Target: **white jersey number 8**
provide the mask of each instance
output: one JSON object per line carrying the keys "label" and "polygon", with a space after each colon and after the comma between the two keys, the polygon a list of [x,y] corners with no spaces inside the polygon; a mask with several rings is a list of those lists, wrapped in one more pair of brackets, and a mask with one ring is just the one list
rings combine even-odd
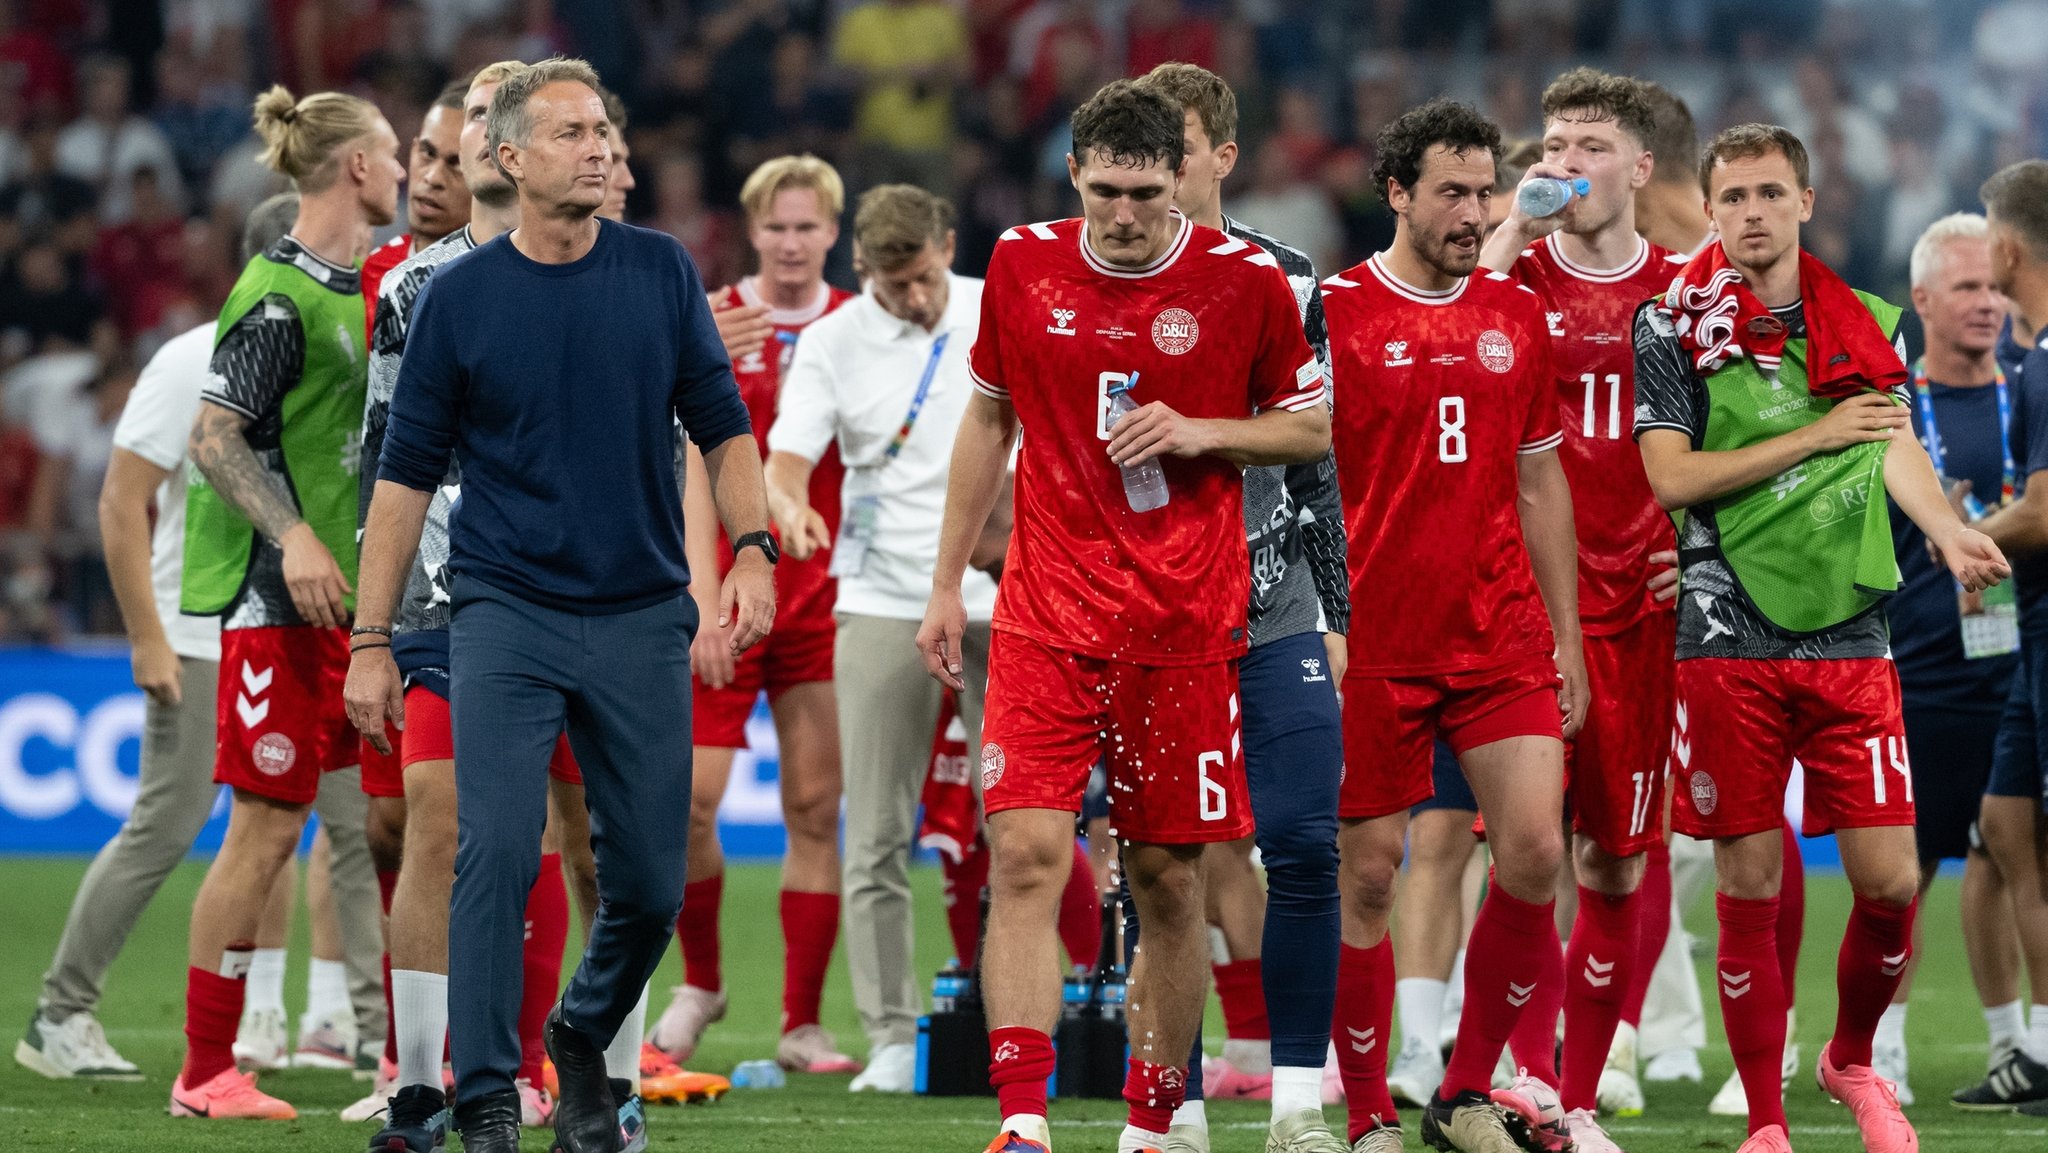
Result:
{"label": "white jersey number 8", "polygon": [[1447,396],[1440,399],[1438,416],[1440,428],[1438,443],[1439,461],[1447,463],[1461,463],[1467,460],[1467,443],[1464,429],[1466,417],[1464,399],[1460,396]]}

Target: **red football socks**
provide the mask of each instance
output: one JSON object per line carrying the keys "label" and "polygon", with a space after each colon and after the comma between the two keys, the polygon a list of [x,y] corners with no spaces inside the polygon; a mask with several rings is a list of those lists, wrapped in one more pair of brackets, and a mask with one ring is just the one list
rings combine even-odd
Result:
{"label": "red football socks", "polygon": [[1519,1070],[1557,1090],[1560,1082],[1557,1061],[1557,1027],[1565,999],[1563,945],[1556,932],[1553,915],[1541,954],[1543,965],[1536,990],[1522,1010],[1510,1035],[1508,1048]]}
{"label": "red football socks", "polygon": [[[397,1060],[395,1019],[393,1008],[390,955],[388,949],[382,954],[382,978],[384,1001],[386,1009],[386,1041],[384,1049],[384,1058],[395,1065]],[[399,875],[397,870],[378,870],[376,874],[379,891],[381,909],[388,922],[393,896]]]}
{"label": "red football socks", "polygon": [[1254,957],[1212,966],[1215,984],[1226,1026],[1226,1036],[1233,1040],[1270,1040],[1271,1032],[1266,1010],[1261,959]]}
{"label": "red football socks", "polygon": [[719,924],[724,876],[721,872],[704,879],[687,883],[684,889],[684,901],[677,920],[677,935],[684,966],[685,985],[712,992],[722,991],[721,950]]}
{"label": "red football socks", "polygon": [[1390,933],[1369,949],[1340,944],[1334,1019],[1332,1033],[1349,1115],[1349,1141],[1354,1142],[1377,1120],[1391,1121],[1397,1116],[1386,1079],[1396,981]]}
{"label": "red football socks", "polygon": [[1604,894],[1579,886],[1578,909],[1565,958],[1564,1057],[1561,1097],[1565,1110],[1596,1108],[1598,1083],[1639,955],[1637,914],[1642,902],[1642,890],[1621,897]]}
{"label": "red football socks", "polygon": [[1638,888],[1636,952],[1626,980],[1627,986],[1621,1005],[1619,1020],[1632,1026],[1638,1025],[1655,968],[1665,946],[1671,927],[1672,883],[1669,845],[1658,839],[1647,852],[1645,873]]}
{"label": "red football socks", "polygon": [[235,1066],[232,1049],[244,1003],[246,976],[227,977],[195,967],[188,967],[187,1009],[185,1032],[188,1047],[180,1074],[180,1081],[189,1088],[195,1088]]}
{"label": "red football socks", "polygon": [[1874,1030],[1902,980],[1910,959],[1917,900],[1900,908],[1858,896],[1855,900],[1838,957],[1837,974],[1838,1004],[1837,1022],[1829,1048],[1830,1062],[1836,1067],[1871,1064]]}
{"label": "red football socks", "polygon": [[1781,978],[1776,934],[1781,915],[1779,899],[1745,900],[1716,893],[1716,905],[1720,931],[1716,978],[1729,1045],[1748,1101],[1750,1134],[1772,1125],[1786,1125],[1780,1074],[1785,1040],[1787,1001]]}
{"label": "red football socks", "polygon": [[1098,956],[1102,931],[1100,896],[1095,886],[1093,869],[1086,849],[1076,840],[1068,880],[1063,891],[1058,913],[1058,929],[1071,965],[1093,966]]}
{"label": "red football socks", "polygon": [[1127,1074],[1122,1096],[1128,1105],[1127,1122],[1130,1126],[1147,1132],[1164,1134],[1169,1128],[1174,1111],[1183,1103],[1186,1089],[1186,1068],[1177,1066],[1156,1065],[1133,1056],[1127,1058]]}
{"label": "red football socks", "polygon": [[1554,901],[1532,903],[1514,897],[1496,883],[1489,886],[1470,937],[1466,951],[1465,998],[1456,1041],[1441,1090],[1447,1099],[1463,1091],[1489,1092],[1493,1067],[1526,1007],[1532,1005],[1547,975],[1553,977],[1562,967],[1553,921]]}
{"label": "red football socks", "polygon": [[1803,938],[1805,902],[1805,889],[1803,865],[1797,834],[1788,820],[1783,826],[1784,861],[1779,900],[1779,918],[1776,928],[1776,946],[1784,1003],[1788,1008],[1796,1003],[1796,991],[1798,960]]}
{"label": "red football socks", "polygon": [[783,890],[780,895],[780,915],[785,947],[782,1032],[786,1033],[801,1026],[818,1024],[824,984],[839,926],[841,903],[837,892],[807,892]]}
{"label": "red football socks", "polygon": [[564,950],[568,932],[568,899],[560,853],[548,853],[541,856],[539,872],[526,904],[526,931],[523,950],[523,993],[517,1024],[522,1056],[518,1074],[535,1087],[541,1087],[545,1054],[543,1035],[544,1023],[559,994]]}
{"label": "red football socks", "polygon": [[981,917],[980,898],[988,876],[990,854],[986,846],[978,841],[966,847],[964,858],[956,863],[946,854],[941,854],[946,919],[955,957],[962,968],[973,968],[976,964],[980,939]]}
{"label": "red football socks", "polygon": [[1047,1113],[1047,1082],[1055,1069],[1055,1056],[1050,1036],[1044,1032],[1024,1027],[1008,1026],[992,1029],[989,1034],[990,1055],[990,1081],[998,1096],[1000,1116],[1007,1117],[1020,1114],[1043,1116]]}

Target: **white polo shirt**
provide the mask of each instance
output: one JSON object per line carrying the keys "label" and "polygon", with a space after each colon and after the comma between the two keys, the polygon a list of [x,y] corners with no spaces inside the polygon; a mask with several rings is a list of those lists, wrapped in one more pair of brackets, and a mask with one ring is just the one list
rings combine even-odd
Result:
{"label": "white polo shirt", "polygon": [[152,587],[158,613],[173,651],[186,658],[214,661],[220,660],[220,617],[186,616],[179,611],[186,495],[187,445],[208,376],[216,325],[209,321],[165,343],[142,370],[114,432],[113,444],[170,472],[156,492],[157,515],[151,546]]}
{"label": "white polo shirt", "polygon": [[[966,361],[977,334],[983,281],[952,274],[946,311],[933,332],[891,315],[868,292],[807,326],[782,381],[776,418],[767,438],[770,450],[794,454],[815,463],[835,441],[847,470],[842,499],[847,507],[868,493],[879,497],[875,533],[860,574],[839,578],[836,612],[913,621],[924,618],[936,562],[954,439],[973,390]],[[941,334],[946,338],[925,403],[899,455],[884,464],[886,449],[904,421]],[[962,580],[962,593],[970,621],[991,620],[997,587],[986,574],[970,569]]]}

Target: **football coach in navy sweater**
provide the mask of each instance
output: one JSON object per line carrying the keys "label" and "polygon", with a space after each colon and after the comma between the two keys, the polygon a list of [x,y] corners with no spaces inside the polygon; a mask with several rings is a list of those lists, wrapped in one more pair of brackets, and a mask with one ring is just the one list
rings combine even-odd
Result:
{"label": "football coach in navy sweater", "polygon": [[738,555],[718,600],[737,653],[766,635],[774,617],[773,564],[759,454],[695,265],[669,235],[597,219],[611,169],[611,134],[593,72],[583,61],[551,60],[502,83],[488,108],[488,142],[519,195],[518,228],[443,266],[418,297],[364,534],[354,655],[346,693],[352,720],[376,743],[403,703],[387,637],[431,497],[454,459],[461,469],[461,498],[452,520],[451,706],[457,770],[459,834],[450,928],[449,1007],[458,1125],[470,1150],[517,1153],[519,1110],[515,1086],[524,904],[538,869],[550,750],[565,726],[584,776],[602,900],[584,957],[549,1020],[545,1038],[561,1079],[555,1144],[568,1153],[616,1153],[622,1141],[602,1053],[657,966],[682,901],[691,782],[689,648],[698,623],[688,583],[673,426],[677,419],[706,458],[715,505]]}

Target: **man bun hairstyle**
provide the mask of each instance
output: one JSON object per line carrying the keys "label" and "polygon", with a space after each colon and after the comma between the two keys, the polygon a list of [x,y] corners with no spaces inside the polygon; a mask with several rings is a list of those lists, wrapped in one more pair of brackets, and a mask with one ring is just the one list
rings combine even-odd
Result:
{"label": "man bun hairstyle", "polygon": [[845,188],[841,176],[831,164],[812,154],[776,156],[757,166],[744,182],[738,199],[749,221],[757,220],[767,212],[778,194],[789,189],[812,189],[816,194],[827,217],[837,221],[845,208]]}
{"label": "man bun hairstyle", "polygon": [[1140,82],[1159,90],[1185,111],[1195,111],[1212,148],[1236,140],[1239,117],[1237,100],[1231,86],[1219,75],[1198,65],[1174,61],[1160,64],[1144,76]]}
{"label": "man bun hairstyle", "polygon": [[1700,152],[1697,126],[1688,105],[1683,100],[1655,82],[1637,80],[1636,84],[1651,118],[1651,129],[1643,142],[1654,158],[1652,182],[1691,185],[1698,180],[1698,159]]}
{"label": "man bun hairstyle", "polygon": [[1546,87],[1541,98],[1542,115],[1546,123],[1553,120],[1592,122],[1611,120],[1647,151],[1656,129],[1656,119],[1639,81],[1587,67],[1578,67],[1565,72]]}
{"label": "man bun hairstyle", "polygon": [[532,125],[529,103],[535,93],[551,83],[562,82],[580,83],[601,96],[604,88],[596,70],[583,59],[552,57],[505,77],[493,94],[486,120],[488,148],[495,164],[500,145],[507,142],[523,147],[530,141]]}
{"label": "man bun hairstyle", "polygon": [[1809,156],[1806,148],[1797,136],[1782,126],[1750,122],[1724,129],[1709,141],[1702,152],[1699,167],[1699,180],[1702,193],[1710,198],[1713,171],[1717,165],[1736,160],[1757,158],[1776,153],[1784,155],[1792,166],[1799,190],[1811,189]]}
{"label": "man bun hairstyle", "polygon": [[1180,105],[1156,88],[1137,80],[1121,79],[1103,86],[1071,115],[1072,153],[1077,163],[1084,165],[1093,157],[1114,166],[1140,167],[1153,162],[1163,162],[1167,168],[1178,172],[1185,158],[1184,114]]}
{"label": "man bun hairstyle", "polygon": [[1382,199],[1391,209],[1390,181],[1412,190],[1419,180],[1423,159],[1429,149],[1440,144],[1460,158],[1475,149],[1484,150],[1497,167],[1503,153],[1501,130],[1469,104],[1440,97],[1406,112],[1387,125],[1376,138],[1373,178]]}
{"label": "man bun hairstyle", "polygon": [[1989,216],[1995,219],[1999,226],[2013,230],[2034,260],[2048,261],[2048,161],[2031,159],[2013,164],[1996,173],[1981,186],[1980,195]]}
{"label": "man bun hairstyle", "polygon": [[854,222],[855,240],[863,263],[872,271],[888,273],[901,269],[931,244],[944,245],[955,223],[955,209],[948,200],[909,184],[887,184],[870,189],[859,199]]}
{"label": "man bun hairstyle", "polygon": [[290,179],[301,193],[318,193],[331,185],[340,173],[338,150],[372,132],[381,116],[376,107],[360,97],[326,90],[297,99],[283,85],[275,85],[254,100],[253,125],[264,145],[261,160],[266,166]]}

